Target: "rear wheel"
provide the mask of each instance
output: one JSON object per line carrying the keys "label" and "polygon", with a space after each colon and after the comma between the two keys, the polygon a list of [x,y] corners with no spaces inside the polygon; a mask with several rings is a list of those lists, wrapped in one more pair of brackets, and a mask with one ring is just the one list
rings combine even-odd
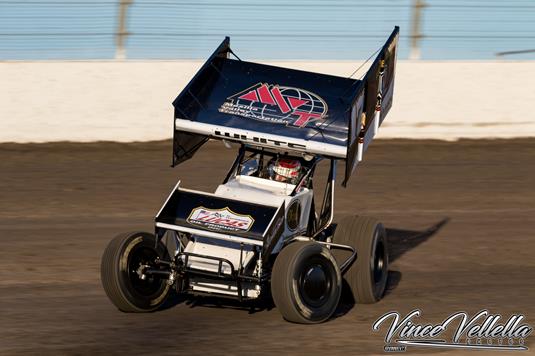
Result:
{"label": "rear wheel", "polygon": [[159,242],[156,248],[156,239],[154,235],[146,232],[134,232],[119,235],[110,242],[103,255],[101,263],[101,281],[107,296],[118,309],[125,312],[145,312],[155,310],[164,303],[169,293],[170,287],[165,280],[156,275],[147,275],[142,278],[143,270],[149,268],[157,268],[155,263],[156,259],[168,260],[168,256],[165,246]]}
{"label": "rear wheel", "polygon": [[282,316],[289,321],[299,323],[318,323],[327,320],[334,312],[338,305],[341,293],[341,276],[339,268],[329,250],[320,244],[313,242],[295,242],[282,249],[277,257],[272,271],[271,288],[273,299]]}
{"label": "rear wheel", "polygon": [[[342,244],[351,246],[357,250],[357,259],[343,275],[345,283],[348,287],[350,295],[355,302],[367,304],[374,303],[380,300],[384,293],[386,287],[388,270],[388,247],[387,243],[386,232],[382,224],[374,218],[361,216],[349,216],[342,218],[337,225],[333,238],[334,243]],[[339,250],[333,250],[333,253],[341,264],[345,252]]]}

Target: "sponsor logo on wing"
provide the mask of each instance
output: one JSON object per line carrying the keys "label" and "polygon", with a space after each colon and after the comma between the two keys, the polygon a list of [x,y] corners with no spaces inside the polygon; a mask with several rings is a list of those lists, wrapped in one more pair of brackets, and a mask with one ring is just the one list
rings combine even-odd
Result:
{"label": "sponsor logo on wing", "polygon": [[325,118],[327,111],[327,105],[323,99],[317,95],[303,89],[259,83],[251,87],[228,98],[226,102],[220,107],[219,111],[224,113],[231,114],[268,122],[284,124],[299,127],[304,127],[311,123]]}
{"label": "sponsor logo on wing", "polygon": [[230,231],[248,231],[254,223],[254,219],[249,215],[243,215],[235,213],[227,207],[220,209],[210,209],[202,207],[198,207],[193,209],[187,220],[188,223],[202,226],[210,229]]}

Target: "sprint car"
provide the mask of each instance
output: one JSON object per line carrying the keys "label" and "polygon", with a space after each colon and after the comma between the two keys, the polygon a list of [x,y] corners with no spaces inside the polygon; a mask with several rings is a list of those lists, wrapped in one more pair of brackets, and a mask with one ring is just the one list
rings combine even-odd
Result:
{"label": "sprint car", "polygon": [[[363,77],[359,80],[241,61],[232,50],[227,36],[174,101],[173,167],[188,160],[209,140],[221,140],[225,145],[237,147],[237,157],[215,192],[204,192],[183,188],[178,181],[156,215],[154,233],[134,232],[120,234],[111,241],[104,252],[101,264],[101,280],[107,296],[118,309],[125,312],[144,312],[157,310],[164,303],[171,290],[181,293],[235,298],[241,301],[270,296],[285,320],[298,323],[318,323],[329,319],[337,308],[343,289],[358,303],[374,303],[382,298],[387,281],[388,249],[385,228],[375,217],[345,216],[333,224],[336,169],[339,162],[344,165],[342,185],[345,187],[392,105],[399,28],[396,27]],[[321,199],[315,197],[312,179],[320,161],[328,162],[329,171]]]}

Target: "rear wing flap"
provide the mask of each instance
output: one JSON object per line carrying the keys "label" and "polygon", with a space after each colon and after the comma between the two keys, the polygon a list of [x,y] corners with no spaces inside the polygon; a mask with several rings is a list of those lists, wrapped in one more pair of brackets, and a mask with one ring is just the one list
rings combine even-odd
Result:
{"label": "rear wing flap", "polygon": [[399,27],[396,26],[394,30],[380,51],[361,82],[357,83],[354,92],[349,113],[349,124],[345,176],[342,184],[344,188],[359,162],[363,160],[363,155],[369,145],[377,133],[379,128],[386,117],[393,103],[393,96],[395,73],[395,69],[397,54],[397,47],[399,36]]}
{"label": "rear wing flap", "polygon": [[[218,57],[227,59],[232,51],[230,47],[230,38],[227,36],[216,49],[194,76],[173,102],[174,110],[174,117],[182,116],[189,119],[188,110],[191,106],[202,106],[196,96],[205,90],[204,83],[208,82],[217,70],[213,65],[213,60]],[[208,136],[173,129],[173,150],[172,165],[173,167],[191,158],[200,147],[208,140]],[[216,70],[208,70],[211,68]]]}

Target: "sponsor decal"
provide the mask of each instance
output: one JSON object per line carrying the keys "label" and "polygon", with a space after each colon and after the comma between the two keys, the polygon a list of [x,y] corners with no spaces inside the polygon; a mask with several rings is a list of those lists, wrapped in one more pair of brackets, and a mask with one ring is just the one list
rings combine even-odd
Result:
{"label": "sponsor decal", "polygon": [[243,215],[235,213],[227,207],[220,209],[209,209],[201,206],[193,209],[188,217],[186,221],[191,224],[198,225],[208,229],[228,231],[232,232],[249,231],[254,222],[253,216],[247,215]]}
{"label": "sponsor decal", "polygon": [[419,324],[416,319],[422,314],[420,310],[416,309],[402,317],[400,313],[395,311],[388,312],[375,321],[372,327],[374,331],[378,331],[383,325],[386,329],[384,352],[405,352],[408,346],[434,348],[472,349],[487,350],[518,351],[525,351],[529,349],[525,344],[525,339],[531,334],[533,329],[530,325],[523,322],[524,314],[513,314],[507,319],[499,314],[492,314],[487,310],[482,310],[472,316],[465,312],[457,312],[448,316],[440,324],[433,324],[427,323]]}
{"label": "sponsor decal", "polygon": [[232,140],[236,140],[247,141],[256,144],[266,146],[273,146],[293,149],[295,150],[306,151],[306,146],[301,144],[295,143],[279,140],[274,139],[270,139],[258,136],[241,134],[235,133],[228,130],[223,131],[219,130],[215,130],[214,136],[226,139]]}
{"label": "sponsor decal", "polygon": [[277,124],[283,124],[302,128],[311,123],[324,120],[328,111],[327,103],[318,95],[303,89],[263,83],[259,83],[227,98],[227,101],[220,106],[219,112]]}

